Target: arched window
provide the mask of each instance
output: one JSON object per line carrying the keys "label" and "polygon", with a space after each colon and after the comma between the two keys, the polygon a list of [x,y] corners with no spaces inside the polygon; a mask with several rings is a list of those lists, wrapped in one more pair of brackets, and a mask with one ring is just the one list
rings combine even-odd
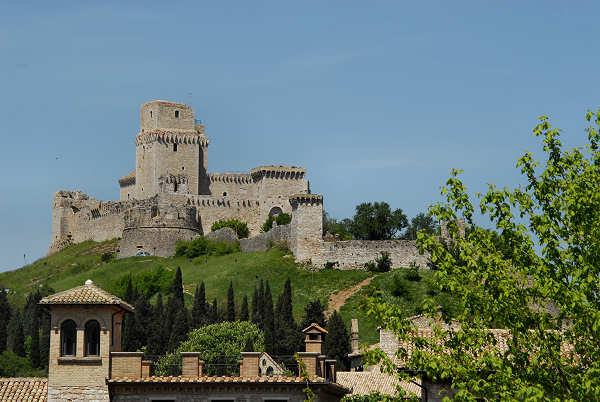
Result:
{"label": "arched window", "polygon": [[85,356],[98,356],[100,351],[100,326],[97,320],[91,320],[86,323],[85,328],[84,340],[85,344]]}
{"label": "arched window", "polygon": [[77,333],[75,321],[71,320],[67,320],[62,323],[61,328],[61,356],[75,356],[76,354]]}

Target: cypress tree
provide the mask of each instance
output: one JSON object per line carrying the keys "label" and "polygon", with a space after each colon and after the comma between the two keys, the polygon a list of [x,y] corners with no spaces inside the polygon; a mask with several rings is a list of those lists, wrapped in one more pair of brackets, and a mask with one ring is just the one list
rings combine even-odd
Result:
{"label": "cypress tree", "polygon": [[175,316],[174,324],[171,330],[168,347],[168,351],[172,353],[179,346],[181,342],[185,341],[187,337],[188,327],[188,321],[187,312],[183,309],[179,310]]}
{"label": "cypress tree", "polygon": [[130,276],[129,276],[125,292],[124,299],[127,303],[132,304],[135,302],[134,293],[131,274]]}
{"label": "cypress tree", "polygon": [[150,332],[148,336],[147,353],[150,355],[155,356],[164,354],[166,350],[166,339],[167,329],[164,323],[164,314],[162,293],[159,293],[157,299],[156,305],[153,310],[152,315],[152,321],[150,327]]}
{"label": "cypress tree", "polygon": [[152,322],[152,307],[144,294],[139,294],[135,306],[135,317],[132,334],[134,340],[130,340],[132,348],[131,350],[140,350],[143,346],[147,346],[148,342],[148,335],[150,331],[150,327]]}
{"label": "cypress tree", "polygon": [[50,342],[50,332],[51,328],[50,315],[42,312],[41,319],[41,328],[40,351],[40,367],[47,370],[49,364]]}
{"label": "cypress tree", "polygon": [[293,316],[292,295],[291,282],[289,277],[284,286],[284,290],[280,295],[277,302],[275,316],[275,341],[274,339],[275,353],[278,355],[291,355],[298,351],[301,345],[302,339],[302,334],[298,330]]}
{"label": "cypress tree", "polygon": [[230,321],[231,322],[235,321],[235,307],[234,292],[233,288],[232,281],[230,281],[227,297],[227,304],[226,321]]}
{"label": "cypress tree", "polygon": [[39,319],[37,311],[33,311],[30,332],[31,340],[29,357],[32,367],[36,368],[40,366],[40,347],[39,324]]}
{"label": "cypress tree", "polygon": [[25,339],[23,329],[22,315],[19,310],[15,310],[11,317],[8,328],[9,338],[8,345],[11,350],[16,354],[21,357],[25,357],[25,349],[24,345]]}
{"label": "cypress tree", "polygon": [[209,324],[213,324],[218,322],[218,309],[217,300],[218,299],[214,298],[212,304],[212,305],[210,308],[210,315]]}
{"label": "cypress tree", "polygon": [[265,338],[265,350],[269,353],[273,354],[274,352],[275,335],[273,303],[272,299],[271,292],[268,281],[267,280],[266,284],[264,296],[264,320],[263,322]]}
{"label": "cypress tree", "polygon": [[247,296],[244,296],[240,312],[240,321],[248,321],[249,319],[248,303],[248,299]]}
{"label": "cypress tree", "polygon": [[252,298],[251,304],[252,316],[252,323],[259,325],[258,307],[258,291],[255,285],[254,288],[254,292]]}
{"label": "cypress tree", "polygon": [[207,307],[205,295],[205,287],[204,282],[201,282],[200,286],[196,288],[193,307],[192,312],[192,328],[199,328],[206,325],[207,319]]}
{"label": "cypress tree", "polygon": [[257,323],[261,329],[264,329],[264,319],[265,307],[264,309],[265,301],[265,291],[263,281],[261,278],[260,285],[258,290],[257,309],[257,313],[258,321]]}
{"label": "cypress tree", "polygon": [[0,354],[7,349],[8,333],[8,325],[10,321],[11,317],[11,308],[4,288],[0,286]]}
{"label": "cypress tree", "polygon": [[300,326],[301,330],[311,325],[309,324],[315,323],[319,325],[324,328],[326,324],[326,320],[324,314],[324,309],[319,299],[315,299],[315,300],[308,303],[305,308],[305,314]]}
{"label": "cypress tree", "polygon": [[183,291],[182,276],[181,269],[182,268],[178,267],[176,273],[173,283],[172,287],[172,291],[173,297],[176,301],[180,303],[180,306],[184,306],[184,296]]}
{"label": "cypress tree", "polygon": [[327,322],[327,328],[328,333],[325,339],[324,346],[324,351],[327,356],[331,358],[335,358],[340,371],[345,371],[347,368],[348,358],[347,356],[350,351],[350,341],[347,329],[340,315],[335,310]]}

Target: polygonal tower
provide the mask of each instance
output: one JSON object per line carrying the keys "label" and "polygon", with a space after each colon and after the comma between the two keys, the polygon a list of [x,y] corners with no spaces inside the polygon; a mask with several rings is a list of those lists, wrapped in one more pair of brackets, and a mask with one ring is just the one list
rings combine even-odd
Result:
{"label": "polygonal tower", "polygon": [[121,201],[133,198],[140,199],[147,199],[159,193],[196,194],[209,194],[207,170],[207,149],[209,141],[204,132],[204,127],[200,124],[196,124],[193,110],[185,104],[158,100],[144,104],[141,108],[140,131],[135,137],[136,149],[136,170],[119,180],[121,191]]}

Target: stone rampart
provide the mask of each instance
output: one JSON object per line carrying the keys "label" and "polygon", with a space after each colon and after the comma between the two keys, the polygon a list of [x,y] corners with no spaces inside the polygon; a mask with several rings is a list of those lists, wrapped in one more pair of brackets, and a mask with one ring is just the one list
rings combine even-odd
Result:
{"label": "stone rampart", "polygon": [[290,225],[282,225],[274,227],[266,233],[262,233],[251,238],[244,239],[240,239],[240,247],[243,252],[262,251],[266,251],[271,243],[289,243],[290,231]]}
{"label": "stone rampart", "polygon": [[208,239],[220,242],[233,243],[238,242],[238,237],[236,233],[232,228],[228,227],[222,228],[209,233],[204,236]]}
{"label": "stone rampart", "polygon": [[427,269],[428,256],[420,254],[415,241],[409,240],[389,240],[377,241],[351,240],[346,241],[322,242],[322,246],[311,260],[317,266],[321,267],[327,262],[338,262],[340,269],[364,269],[364,263],[377,259],[381,254],[381,252],[388,252],[392,261],[392,268],[407,268],[413,262],[423,269]]}

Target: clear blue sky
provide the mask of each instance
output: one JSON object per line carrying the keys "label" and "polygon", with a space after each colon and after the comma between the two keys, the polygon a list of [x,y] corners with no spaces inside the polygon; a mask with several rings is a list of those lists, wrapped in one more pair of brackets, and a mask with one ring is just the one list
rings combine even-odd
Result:
{"label": "clear blue sky", "polygon": [[359,202],[383,200],[413,216],[440,198],[439,190],[452,167],[465,169],[464,180],[472,192],[485,190],[488,182],[514,186],[520,179],[514,163],[522,151],[539,149],[531,131],[539,114],[550,114],[553,123],[565,130],[567,145],[584,143],[585,110],[600,107],[600,54],[598,50],[600,2],[490,2],[309,1],[295,2],[176,2],[134,1],[4,2],[0,9],[0,170],[2,177],[0,204],[0,271],[16,268],[45,254],[51,238],[51,196],[59,189],[80,189],[101,200],[118,199],[118,178],[134,169],[135,155],[133,139],[139,128],[139,105],[156,98],[191,103],[211,139],[208,162],[210,171],[246,171],[260,164],[292,164],[307,167],[312,191],[325,195],[325,209],[338,218],[350,216]]}

